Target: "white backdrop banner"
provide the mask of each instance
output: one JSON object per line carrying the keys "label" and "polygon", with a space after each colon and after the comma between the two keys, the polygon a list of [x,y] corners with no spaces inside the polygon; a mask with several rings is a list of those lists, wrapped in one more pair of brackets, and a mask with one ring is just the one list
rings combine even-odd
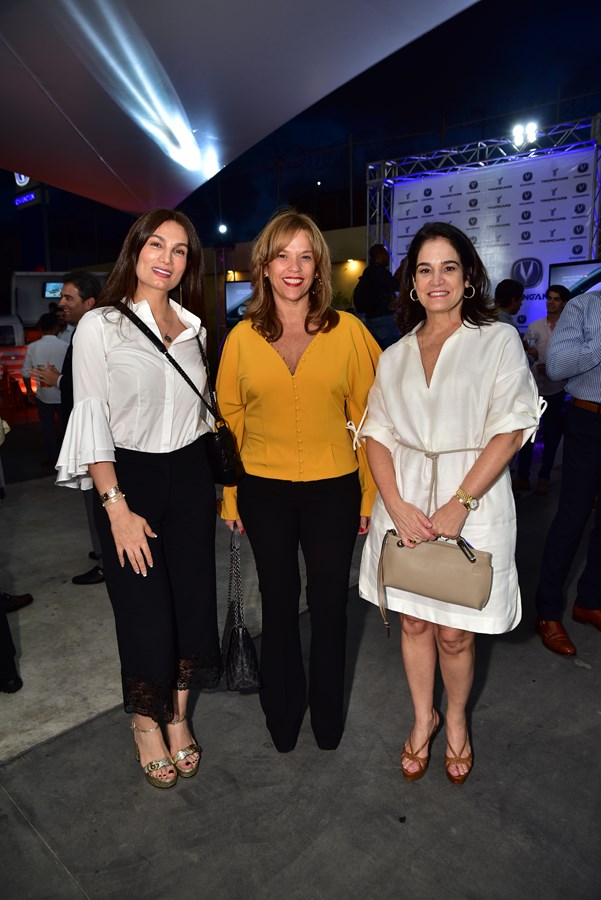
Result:
{"label": "white backdrop banner", "polygon": [[522,329],[529,322],[546,315],[545,298],[550,264],[588,259],[593,222],[594,192],[594,146],[484,167],[429,173],[395,181],[391,243],[393,272],[404,257],[412,237],[424,223],[436,221],[447,221],[464,231],[471,238],[487,268],[493,288],[502,279],[513,278],[525,285],[524,301],[517,322]]}

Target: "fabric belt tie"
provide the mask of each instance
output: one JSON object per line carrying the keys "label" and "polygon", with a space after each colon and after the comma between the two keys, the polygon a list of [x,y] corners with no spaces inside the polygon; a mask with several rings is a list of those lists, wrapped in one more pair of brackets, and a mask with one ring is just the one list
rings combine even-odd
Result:
{"label": "fabric belt tie", "polygon": [[571,402],[574,406],[596,413],[597,415],[601,415],[601,403],[596,403],[591,401],[583,400],[578,398],[572,397]]}
{"label": "fabric belt tie", "polygon": [[422,448],[407,444],[397,439],[398,443],[407,448],[424,454],[424,456],[432,462],[432,469],[429,490],[428,503],[426,515],[429,518],[433,500],[437,510],[438,506],[437,493],[438,475],[438,460],[441,455],[446,455],[451,453],[476,452],[482,452],[482,448],[456,448],[447,450],[435,451],[428,451]]}

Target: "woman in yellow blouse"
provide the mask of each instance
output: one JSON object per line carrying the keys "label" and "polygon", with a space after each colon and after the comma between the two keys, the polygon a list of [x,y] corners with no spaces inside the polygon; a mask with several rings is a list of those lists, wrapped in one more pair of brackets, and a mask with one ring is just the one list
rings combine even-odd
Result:
{"label": "woman in yellow blouse", "polygon": [[306,681],[299,635],[300,578],[297,549],[303,552],[307,576],[307,597],[312,633],[309,672],[309,705],[313,732],[320,749],[336,749],[343,732],[343,700],[348,580],[356,534],[367,532],[375,490],[363,448],[354,449],[348,422],[360,423],[381,350],[357,317],[331,308],[331,259],[323,236],[310,217],[288,210],[276,213],[256,240],[251,258],[253,291],[243,320],[230,333],[224,347],[216,384],[221,412],[236,435],[247,474],[237,488],[225,488],[221,514],[230,529],[236,524],[247,533],[255,556],[262,602],[261,672],[263,684],[259,697],[274,744],[281,753],[294,749],[306,707]]}

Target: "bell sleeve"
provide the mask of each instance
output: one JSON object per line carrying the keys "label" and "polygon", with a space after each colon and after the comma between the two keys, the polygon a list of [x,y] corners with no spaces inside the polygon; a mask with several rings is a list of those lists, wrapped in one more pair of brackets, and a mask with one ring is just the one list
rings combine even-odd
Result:
{"label": "bell sleeve", "polygon": [[93,481],[88,472],[88,465],[98,462],[115,460],[114,443],[110,427],[108,399],[108,374],[102,314],[86,314],[79,323],[73,338],[73,374],[74,406],[69,419],[56,467],[58,474],[56,481],[58,485],[86,490],[93,488]]}

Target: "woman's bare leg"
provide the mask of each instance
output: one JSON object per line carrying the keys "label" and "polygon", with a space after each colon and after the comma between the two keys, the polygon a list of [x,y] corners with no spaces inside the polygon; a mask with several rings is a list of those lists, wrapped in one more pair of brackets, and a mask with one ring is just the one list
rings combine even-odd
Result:
{"label": "woman's bare leg", "polygon": [[[469,632],[444,626],[436,626],[436,641],[438,648],[440,666],[447,697],[446,730],[448,747],[463,757],[467,757],[471,751],[467,727],[466,709],[473,683],[475,654],[475,635]],[[462,775],[467,773],[470,767],[464,764],[450,766],[449,771],[451,775]]]}
{"label": "woman's bare leg", "polygon": [[[427,741],[435,725],[436,717],[433,707],[433,697],[437,652],[435,636],[435,626],[431,623],[405,615],[401,615],[401,644],[404,666],[414,708],[414,725],[405,748],[415,752]],[[407,761],[403,768],[411,775],[419,770],[419,764],[414,761]],[[423,754],[423,758],[427,758],[427,747]]]}

